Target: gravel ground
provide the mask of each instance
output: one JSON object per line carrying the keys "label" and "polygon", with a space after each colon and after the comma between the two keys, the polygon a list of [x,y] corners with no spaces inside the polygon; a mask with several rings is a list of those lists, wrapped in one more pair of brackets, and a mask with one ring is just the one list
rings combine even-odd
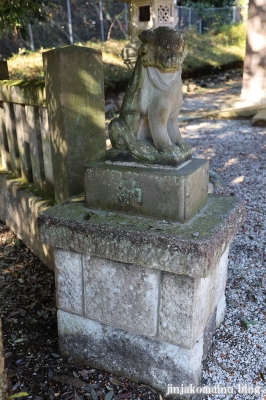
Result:
{"label": "gravel ground", "polygon": [[[194,155],[210,160],[210,168],[219,174],[226,183],[225,195],[237,195],[246,201],[246,222],[232,243],[229,256],[229,271],[226,291],[227,299],[227,310],[225,320],[214,336],[213,347],[204,366],[202,386],[226,386],[229,391],[234,390],[234,394],[205,396],[204,399],[252,400],[266,399],[266,354],[266,329],[265,325],[266,279],[265,263],[266,259],[266,225],[265,221],[266,203],[266,167],[265,163],[266,147],[266,128],[252,128],[249,120],[201,120],[181,125],[181,132],[193,147]],[[86,366],[74,363],[72,359],[62,359],[58,353],[53,274],[44,267],[4,224],[0,223],[0,308],[3,324],[3,336],[11,393],[24,391],[30,394],[24,398],[35,400],[62,399],[66,400],[103,399],[110,400],[129,399],[160,400],[160,394],[148,386],[130,381],[125,377],[115,377],[105,371],[97,371]],[[260,394],[239,393],[239,391],[249,391],[260,388]]]}
{"label": "gravel ground", "polygon": [[[227,186],[223,193],[230,195],[235,195],[245,200],[246,204],[246,222],[230,246],[228,279],[226,289],[227,307],[225,320],[214,336],[213,347],[205,364],[203,375],[203,386],[225,386],[234,390],[234,394],[223,396],[212,395],[204,398],[240,400],[266,399],[266,327],[265,323],[266,315],[266,205],[266,128],[252,128],[249,120],[201,120],[197,122],[192,122],[181,129],[183,135],[193,147],[194,155],[210,160],[210,167],[223,178]],[[257,388],[256,395],[248,394],[253,392]],[[238,393],[242,391],[250,393]]]}

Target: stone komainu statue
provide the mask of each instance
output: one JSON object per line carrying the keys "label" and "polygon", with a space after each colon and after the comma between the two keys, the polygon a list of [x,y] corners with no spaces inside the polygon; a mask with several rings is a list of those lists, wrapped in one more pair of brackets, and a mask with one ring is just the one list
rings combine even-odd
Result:
{"label": "stone komainu statue", "polygon": [[113,119],[109,125],[109,134],[113,148],[123,152],[127,151],[136,158],[144,162],[177,165],[191,157],[191,151],[188,144],[181,137],[178,126],[178,116],[183,102],[181,74],[181,66],[186,55],[186,38],[183,32],[167,27],[160,27],[154,30],[143,31],[139,36],[142,43],[134,71],[124,98],[119,118]]}

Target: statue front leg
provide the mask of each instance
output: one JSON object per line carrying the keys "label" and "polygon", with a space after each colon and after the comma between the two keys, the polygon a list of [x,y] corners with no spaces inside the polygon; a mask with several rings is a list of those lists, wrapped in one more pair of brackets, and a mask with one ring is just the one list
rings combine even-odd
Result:
{"label": "statue front leg", "polygon": [[166,107],[162,103],[164,102],[159,100],[158,96],[154,101],[152,101],[149,107],[148,112],[148,118],[152,139],[155,147],[161,152],[167,150],[173,144],[168,134],[167,129],[167,121],[169,117],[169,112]]}
{"label": "statue front leg", "polygon": [[176,108],[169,116],[169,118],[167,124],[167,128],[170,139],[172,143],[180,148],[180,150],[188,150],[190,147],[188,143],[181,136],[178,124],[178,118],[180,110]]}

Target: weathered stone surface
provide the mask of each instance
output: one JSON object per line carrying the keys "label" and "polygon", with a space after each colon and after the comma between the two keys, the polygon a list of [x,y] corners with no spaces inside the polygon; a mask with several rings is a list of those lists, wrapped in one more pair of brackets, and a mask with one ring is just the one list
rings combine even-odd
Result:
{"label": "weathered stone surface", "polygon": [[120,116],[109,123],[109,135],[113,148],[120,150],[127,151],[137,159],[148,162],[169,165],[179,165],[191,157],[191,150],[189,145],[181,136],[178,125],[178,116],[183,102],[181,74],[181,66],[186,55],[186,37],[184,33],[168,26],[160,26],[154,30],[145,30],[138,35],[142,43],[138,53],[138,59],[123,100]]}
{"label": "weathered stone surface", "polygon": [[266,125],[266,109],[264,108],[258,111],[252,119],[252,126],[256,126],[265,127]]}
{"label": "weathered stone surface", "polygon": [[[119,328],[152,336],[156,335],[157,331],[160,278],[160,271],[143,268],[133,264],[128,264],[91,256],[84,255],[83,261],[84,281],[84,290],[85,316],[103,323],[108,323]],[[81,289],[79,295],[83,295]]]}
{"label": "weathered stone surface", "polygon": [[59,338],[60,350],[65,357],[70,355],[75,359],[79,360],[96,368],[103,368],[108,371],[134,379],[151,385],[158,390],[165,392],[168,384],[175,386],[179,386],[183,383],[185,386],[191,384],[198,385],[200,381],[202,368],[201,364],[203,355],[203,336],[201,336],[195,346],[191,349],[185,349],[180,347],[138,334],[122,330],[71,314],[59,310],[58,315]]}
{"label": "weathered stone surface", "polygon": [[13,172],[18,176],[22,175],[21,174],[21,167],[20,163],[18,147],[15,122],[15,117],[14,113],[13,104],[7,102],[3,102],[4,117],[5,123],[6,137],[7,141],[11,167]]}
{"label": "weathered stone surface", "polygon": [[228,256],[229,250],[229,246],[228,246],[221,258],[217,266],[213,269],[211,278],[212,280],[211,286],[212,288],[212,295],[211,293],[212,300],[215,305],[216,306],[220,300],[224,293],[227,277]]}
{"label": "weathered stone surface", "polygon": [[1,82],[0,83],[0,101],[15,103],[20,104],[45,107],[46,105],[46,94],[44,85],[44,81],[40,80],[29,81],[13,80],[6,80]]}
{"label": "weathered stone surface", "polygon": [[[184,275],[176,274],[140,267],[131,263],[124,263],[80,253],[64,250],[55,249],[56,280],[57,292],[57,303],[59,309],[81,315],[99,322],[108,324],[114,327],[150,336],[155,336],[159,339],[173,344],[188,348],[192,348],[202,334],[208,321],[224,294],[226,278],[228,248],[225,252],[220,261],[211,271],[207,278],[194,278]],[[223,318],[222,302],[219,307],[219,320]]]}
{"label": "weathered stone surface", "polygon": [[10,170],[11,168],[11,163],[9,151],[8,146],[7,136],[5,122],[5,117],[4,112],[3,103],[0,103],[0,165],[1,163],[3,169],[6,170]]}
{"label": "weathered stone surface", "polygon": [[45,108],[39,107],[40,128],[41,132],[41,137],[43,153],[43,157],[44,169],[46,188],[47,192],[53,196],[54,196],[54,182],[52,166],[52,157],[51,146],[49,126],[48,121],[48,117],[47,108]]}
{"label": "weathered stone surface", "polygon": [[67,46],[43,53],[49,126],[51,134],[52,155],[55,195],[56,202],[62,202],[70,197],[83,191],[83,174],[84,164],[89,161],[104,158],[105,154],[105,126],[104,103],[103,70],[102,66],[101,51],[77,46]]}
{"label": "weathered stone surface", "polygon": [[207,277],[212,269],[216,266],[234,236],[244,220],[244,202],[232,197],[215,196],[209,195],[206,207],[187,224],[169,223],[163,220],[157,221],[151,219],[90,210],[84,207],[84,198],[74,198],[60,205],[54,207],[39,215],[39,223],[42,242],[54,246],[73,251],[86,253],[131,264],[134,259],[134,264],[147,268],[152,268],[180,274],[185,274],[192,277]]}
{"label": "weathered stone surface", "polygon": [[165,0],[153,0],[146,4],[142,2],[136,1],[130,1],[126,0],[129,4],[129,10],[128,33],[129,37],[130,35],[131,42],[135,42],[138,38],[139,33],[146,29],[154,29],[160,26],[165,25],[172,28],[176,27],[178,20],[176,11],[174,7],[173,8],[174,3],[173,1]]}
{"label": "weathered stone surface", "polygon": [[182,275],[171,274],[164,271],[162,281],[160,312],[160,318],[159,337],[163,340],[177,344],[183,347],[192,347],[192,343],[197,342],[199,329],[203,330],[208,318],[210,315],[209,299],[210,295],[208,289],[210,277],[196,280],[193,278]]}
{"label": "weathered stone surface", "polygon": [[48,201],[43,200],[33,194],[28,190],[26,185],[20,184],[18,180],[10,179],[10,174],[4,173],[0,173],[0,196],[1,200],[0,209],[0,219],[6,223],[15,233],[32,251],[41,261],[51,269],[54,269],[53,254],[53,250],[48,246],[41,243],[39,239],[39,235],[37,223],[37,217],[39,213],[49,208],[52,200]]}
{"label": "weathered stone surface", "polygon": [[223,295],[220,299],[217,306],[216,319],[216,328],[219,328],[222,323],[224,320],[226,308],[226,298],[224,293]]}
{"label": "weathered stone surface", "polygon": [[185,275],[181,275],[165,272],[162,275],[161,292],[160,307],[159,312],[160,316],[159,337],[164,340],[181,346],[190,348],[194,346],[205,327],[210,317],[213,313],[221,297],[224,293],[227,273],[227,264],[228,250],[227,248],[219,263],[213,269],[208,277],[204,278],[192,278]]}
{"label": "weathered stone surface", "polygon": [[83,314],[83,280],[82,259],[82,255],[79,253],[71,252],[55,248],[54,251],[55,270],[56,288],[57,305],[59,309],[78,314]]}
{"label": "weathered stone surface", "polygon": [[85,178],[85,203],[88,208],[110,211],[117,211],[160,219],[183,222],[188,221],[206,205],[208,192],[208,161],[197,159],[192,159],[179,168],[153,168],[136,164],[123,166],[124,165],[113,163],[91,163],[86,165]]}
{"label": "weathered stone surface", "polygon": [[206,359],[208,355],[208,351],[209,351],[212,345],[213,341],[213,336],[215,332],[216,326],[217,309],[216,308],[210,317],[205,327],[203,335],[203,355],[202,359],[204,360]]}

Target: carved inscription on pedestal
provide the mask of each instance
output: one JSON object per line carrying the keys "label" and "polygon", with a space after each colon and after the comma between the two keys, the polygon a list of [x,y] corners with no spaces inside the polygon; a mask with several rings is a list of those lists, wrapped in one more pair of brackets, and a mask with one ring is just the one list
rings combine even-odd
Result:
{"label": "carved inscription on pedestal", "polygon": [[125,179],[122,179],[120,183],[117,187],[118,191],[118,200],[126,205],[135,204],[141,205],[142,204],[143,194],[143,189],[141,189],[138,185],[138,181],[134,179],[133,181],[128,184],[127,184]]}

